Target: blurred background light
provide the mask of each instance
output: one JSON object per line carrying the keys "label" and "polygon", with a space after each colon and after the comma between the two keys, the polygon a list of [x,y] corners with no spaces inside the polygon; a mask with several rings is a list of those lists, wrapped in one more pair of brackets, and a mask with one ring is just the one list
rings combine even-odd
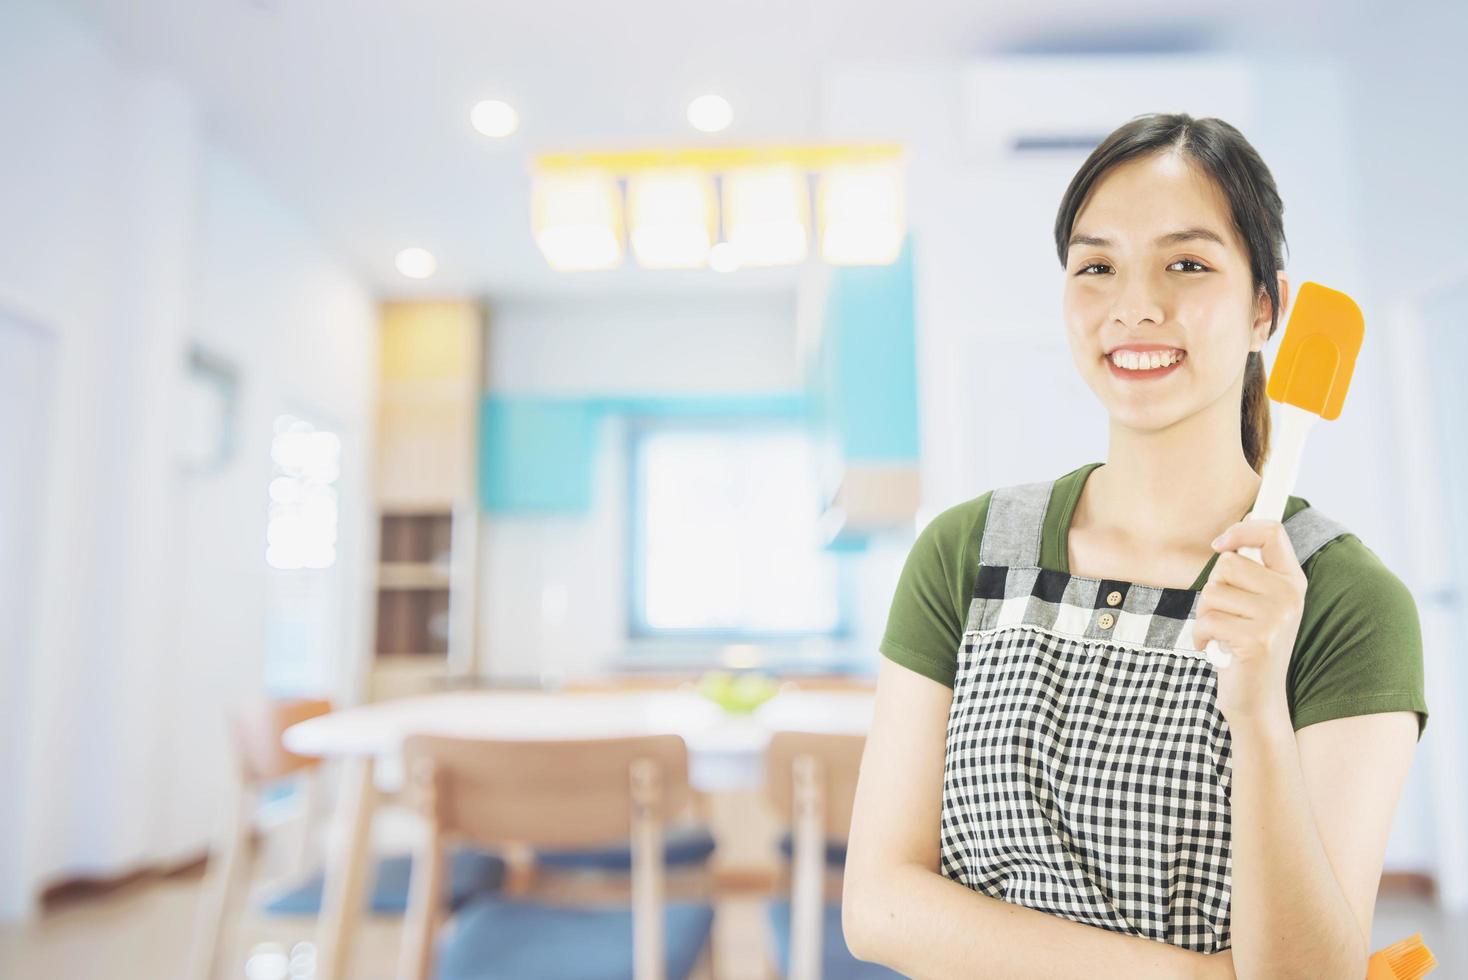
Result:
{"label": "blurred background light", "polygon": [[793,264],[803,261],[808,253],[809,192],[805,173],[794,165],[772,165],[732,170],[723,178],[723,213],[726,238],[741,266],[757,266]]}
{"label": "blurred background light", "polygon": [[647,268],[691,268],[705,266],[716,228],[717,208],[711,177],[697,168],[672,168],[634,174],[628,181],[628,217],[631,245],[638,264]]}
{"label": "blurred background light", "polygon": [[898,163],[834,167],[819,176],[817,188],[822,257],[831,264],[887,264],[895,261],[900,251],[906,228],[903,176]]}
{"label": "blurred background light", "polygon": [[518,115],[515,109],[506,103],[498,100],[484,100],[476,104],[470,112],[471,123],[478,132],[492,138],[501,138],[511,135],[518,127]]}
{"label": "blurred background light", "polygon": [[536,243],[553,269],[560,270],[590,270],[614,268],[621,264],[623,256],[623,228],[620,195],[616,180],[603,170],[542,173],[535,178],[532,194],[532,225]]}
{"label": "blurred background light", "polygon": [[691,101],[687,110],[687,116],[690,124],[701,132],[712,133],[721,131],[728,127],[732,120],[732,107],[722,96],[707,94]]}
{"label": "blurred background light", "polygon": [[709,266],[716,271],[726,273],[736,271],[739,267],[738,257],[733,248],[728,242],[722,241],[715,244],[709,251],[708,262]]}
{"label": "blurred background light", "polygon": [[400,273],[407,277],[415,279],[424,279],[433,275],[437,268],[437,263],[434,255],[421,247],[409,247],[398,252],[395,261],[396,267]]}

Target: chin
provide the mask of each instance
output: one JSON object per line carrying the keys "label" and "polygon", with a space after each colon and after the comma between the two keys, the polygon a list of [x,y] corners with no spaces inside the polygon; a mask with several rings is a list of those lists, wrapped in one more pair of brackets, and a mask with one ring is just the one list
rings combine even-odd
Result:
{"label": "chin", "polygon": [[1180,411],[1178,406],[1158,403],[1142,404],[1122,404],[1112,400],[1104,403],[1112,424],[1141,433],[1158,432],[1168,429],[1190,416],[1192,412]]}

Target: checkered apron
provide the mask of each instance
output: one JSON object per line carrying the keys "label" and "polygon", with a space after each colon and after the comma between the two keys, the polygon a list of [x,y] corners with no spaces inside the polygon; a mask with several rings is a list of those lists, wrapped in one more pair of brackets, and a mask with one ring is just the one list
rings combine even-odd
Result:
{"label": "checkered apron", "polygon": [[[994,490],[989,505],[975,584],[960,648],[947,731],[941,822],[940,868],[946,876],[986,895],[1094,926],[1210,954],[1230,947],[1231,841],[1230,827],[1231,741],[1228,725],[1216,705],[1216,672],[1191,642],[1198,591],[1076,576],[1038,567],[1041,531],[1054,480]],[[1284,523],[1300,563],[1345,529],[1307,506]]]}

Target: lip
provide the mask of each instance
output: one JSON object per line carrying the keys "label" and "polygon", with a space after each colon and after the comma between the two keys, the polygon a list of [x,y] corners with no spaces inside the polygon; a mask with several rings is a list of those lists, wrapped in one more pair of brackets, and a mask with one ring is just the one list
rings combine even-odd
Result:
{"label": "lip", "polygon": [[1105,355],[1109,357],[1114,352],[1120,350],[1127,350],[1139,352],[1147,352],[1177,350],[1184,350],[1175,346],[1153,343],[1147,344],[1128,344],[1118,345],[1104,351]]}
{"label": "lip", "polygon": [[[1103,358],[1113,376],[1130,381],[1137,381],[1157,379],[1167,376],[1187,361],[1187,354],[1183,351],[1183,356],[1169,365],[1147,370],[1130,370],[1118,367],[1114,364],[1109,355]],[[1151,350],[1168,350],[1176,348],[1158,347],[1152,347]],[[1145,348],[1129,347],[1125,349],[1142,350]]]}

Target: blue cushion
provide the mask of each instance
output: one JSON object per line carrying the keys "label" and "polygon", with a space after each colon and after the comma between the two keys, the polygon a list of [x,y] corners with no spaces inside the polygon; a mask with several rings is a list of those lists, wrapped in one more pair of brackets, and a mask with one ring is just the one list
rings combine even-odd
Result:
{"label": "blue cushion", "polygon": [[[451,908],[458,908],[476,894],[497,890],[503,884],[506,868],[504,859],[492,854],[463,848],[452,852],[445,884],[445,900]],[[378,863],[370,904],[371,911],[380,914],[403,914],[407,908],[412,859],[409,854],[384,857]],[[323,876],[319,873],[300,885],[268,902],[264,907],[269,914],[311,916],[319,914],[322,902]]]}
{"label": "blue cushion", "polygon": [[[536,851],[536,862],[544,867],[568,870],[602,870],[631,872],[631,852],[630,843],[601,848],[541,850]],[[665,828],[664,839],[665,865],[680,866],[698,864],[708,859],[715,849],[715,842],[708,828],[701,826]]]}
{"label": "blue cushion", "polygon": [[[826,840],[825,859],[828,864],[839,866],[844,866],[847,849],[846,843],[838,840]],[[780,850],[787,860],[792,859],[793,855],[793,837],[792,833],[787,833],[780,839]]]}
{"label": "blue cushion", "polygon": [[[633,980],[633,926],[630,905],[558,906],[485,895],[469,901],[443,929],[436,959],[439,980]],[[700,903],[665,903],[665,961],[668,980],[682,980],[690,974],[708,940],[713,921],[713,906]]]}
{"label": "blue cushion", "polygon": [[[825,980],[886,980],[903,976],[884,966],[856,959],[850,952],[845,942],[841,919],[841,907],[839,903],[825,903],[823,909],[823,934],[820,976]],[[777,961],[782,975],[790,973],[791,904],[787,899],[768,903],[769,919],[776,947]]]}

